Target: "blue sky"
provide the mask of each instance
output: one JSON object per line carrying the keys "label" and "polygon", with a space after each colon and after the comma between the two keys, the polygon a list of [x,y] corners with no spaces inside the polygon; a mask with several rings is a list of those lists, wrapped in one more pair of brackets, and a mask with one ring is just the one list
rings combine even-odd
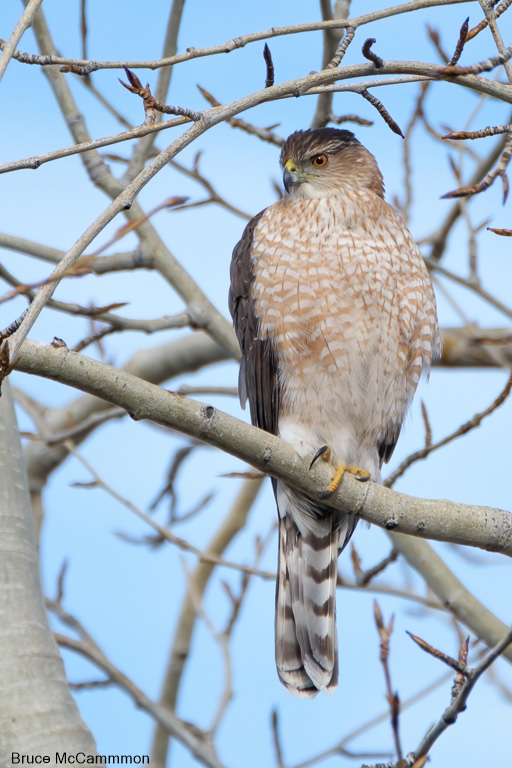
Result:
{"label": "blue sky", "polygon": [[[86,470],[70,459],[56,472],[46,490],[42,556],[43,581],[50,595],[63,559],[69,560],[65,607],[80,618],[105,652],[149,695],[156,698],[186,582],[181,553],[168,545],[155,550],[128,544],[115,534],[147,535],[147,529],[100,490],[76,489],[70,483],[89,480]],[[292,765],[332,745],[356,726],[387,709],[370,593],[338,592],[341,684],[336,696],[307,702],[293,700],[278,684],[273,664],[273,583],[254,579],[232,639],[235,694],[219,732],[218,753],[228,767],[273,765],[269,712],[275,707],[280,715],[286,763]],[[4,231],[67,250],[109,201],[88,183],[79,157],[71,157],[39,168],[0,176]],[[410,469],[396,489],[420,497],[444,498],[511,509],[509,487],[511,405],[507,404],[473,433]],[[116,490],[147,509],[162,485],[173,452],[184,441],[152,426],[125,419],[100,428],[80,450]],[[184,151],[178,161],[190,165],[197,150],[202,152],[201,168],[227,199],[252,214],[275,200],[272,181],[280,181],[277,149],[221,124]],[[219,207],[209,206],[181,213],[159,213],[153,222],[172,251],[226,317],[230,253],[245,223]],[[73,143],[40,70],[12,61],[0,85],[4,113],[0,159],[1,163],[66,146]],[[389,470],[424,442],[419,399],[425,400],[436,440],[490,404],[507,380],[502,371],[435,370],[415,401]],[[157,0],[147,4],[93,0],[88,3],[89,56],[100,59],[152,59],[160,56],[169,3]],[[317,2],[205,3],[187,0],[179,40],[179,51],[219,43],[247,32],[319,19]],[[490,683],[480,682],[458,724],[442,737],[432,754],[435,766],[464,765],[470,768],[498,762],[508,748],[509,706]],[[378,38],[374,49],[385,59],[439,61],[426,33],[426,24],[439,28],[445,47],[451,52],[466,15],[472,27],[482,18],[478,2],[471,2],[384,20],[358,30],[345,63],[361,62],[360,46],[366,37]],[[174,68],[169,102],[199,109],[205,105],[195,85],[199,83],[225,103],[263,87],[262,41],[232,53],[192,61]],[[455,654],[454,634],[447,615],[427,616],[397,598],[378,598],[385,616],[397,614],[391,650],[393,682],[404,700],[445,671],[438,662],[422,655],[405,636],[405,628]],[[176,530],[199,547],[205,545],[225,515],[239,484],[220,475],[242,468],[236,459],[202,447],[184,468],[178,483],[181,510],[190,509],[207,490],[216,494],[201,516]],[[133,317],[156,317],[181,311],[183,302],[154,274],[126,274],[68,280],[55,292],[58,299],[88,303],[130,302],[120,313]],[[77,694],[78,702],[102,753],[148,752],[153,724],[122,692],[110,689]],[[458,148],[438,144],[417,127],[412,142],[414,197],[410,228],[418,240],[433,230],[452,204],[439,196],[456,186],[446,158]],[[199,621],[179,703],[180,716],[208,726],[222,687],[220,650]],[[355,94],[340,94],[333,101],[336,113],[354,112],[375,122],[372,127],[353,127],[357,137],[376,155],[385,179],[388,199],[403,197],[403,145],[369,104]],[[435,545],[453,570],[502,621],[511,622],[507,564],[497,557],[475,551],[476,564],[453,546]],[[269,39],[278,82],[303,75],[321,66],[321,33]],[[436,83],[427,100],[428,115],[436,128],[463,129],[480,98],[448,83]],[[483,287],[507,302],[512,278],[508,241],[484,230],[479,239]],[[277,123],[282,136],[309,125],[315,106],[314,96],[262,105],[242,116],[261,126]],[[43,2],[55,42],[62,55],[80,57],[79,2]],[[276,515],[270,487],[266,487],[251,513],[248,526],[225,554],[232,560],[252,562],[255,535],[267,535]],[[450,681],[401,717],[404,749],[409,751],[449,702]],[[164,169],[141,193],[139,200],[147,211],[172,195],[189,195],[193,201],[204,197],[201,188],[172,169]],[[38,320],[30,337],[48,342],[57,334],[71,346],[88,333],[87,322],[47,310]],[[141,102],[117,83],[124,73],[105,69],[94,74],[94,83],[134,125],[143,121]],[[68,80],[93,138],[117,132],[120,126],[75,78]],[[122,366],[139,347],[151,348],[174,336],[170,331],[155,337],[124,333],[104,341],[108,361]],[[470,320],[483,326],[506,326],[509,321],[466,289],[444,283]],[[215,625],[222,627],[230,610],[221,581],[239,590],[240,577],[222,568],[216,573],[206,595],[205,608]],[[510,203],[502,207],[499,181],[469,206],[474,222],[492,218],[491,226],[510,227]],[[418,94],[418,84],[374,90],[403,129],[406,125]],[[76,396],[57,384],[17,374],[15,384],[53,408]],[[390,550],[385,533],[360,525],[354,542],[367,568]],[[443,265],[464,277],[467,273],[467,233],[460,222],[452,233]],[[31,282],[48,275],[49,265],[4,250],[0,259],[19,278]],[[172,383],[235,385],[237,372],[233,362]],[[349,746],[355,750],[392,749],[388,720]],[[509,122],[509,106],[486,100],[470,127]],[[468,45],[460,63],[467,64],[495,54],[488,30]],[[98,676],[92,666],[67,652],[65,658],[71,681]],[[0,13],[1,38],[9,38],[22,4],[8,0]],[[384,576],[385,582],[411,583],[423,594],[421,581],[397,563]],[[455,309],[438,293],[441,325],[461,324]],[[6,326],[26,304],[21,300],[0,306],[0,326]],[[211,403],[245,420],[236,400],[210,397]],[[197,763],[177,744],[170,765],[188,768]],[[385,6],[379,2],[351,4],[351,16]],[[329,768],[360,763],[338,755],[321,763]],[[122,223],[117,218],[92,246],[101,247]],[[275,537],[261,566],[275,570]],[[36,43],[29,29],[18,47],[35,53]],[[511,24],[506,14],[499,23],[506,43],[510,43]],[[511,666],[499,661],[495,669],[512,685]],[[156,142],[161,149],[179,133],[163,133]],[[133,248],[136,239],[130,236],[112,250]],[[142,80],[156,84],[156,72],[138,72]],[[127,158],[129,143],[111,149]],[[347,556],[341,562],[342,573],[352,575]],[[165,520],[165,504],[159,508],[158,520]],[[31,426],[20,412],[22,428]]]}

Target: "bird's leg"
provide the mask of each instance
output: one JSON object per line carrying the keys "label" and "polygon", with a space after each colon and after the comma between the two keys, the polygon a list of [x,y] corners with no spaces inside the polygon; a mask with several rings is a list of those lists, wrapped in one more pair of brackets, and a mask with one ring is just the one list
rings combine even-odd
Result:
{"label": "bird's leg", "polygon": [[355,466],[346,466],[343,462],[339,464],[337,469],[331,482],[325,491],[321,493],[320,498],[323,499],[329,498],[337,489],[345,473],[353,474],[359,481],[365,482],[369,480],[371,476],[370,472],[362,468]]}
{"label": "bird's leg", "polygon": [[345,468],[345,472],[352,474],[361,482],[365,482],[371,479],[371,473],[365,469],[355,466],[349,466]]}
{"label": "bird's leg", "polygon": [[[351,465],[347,466],[342,461],[338,466],[331,482],[325,491],[321,493],[320,498],[325,499],[334,493],[338,487],[345,473],[347,472],[354,475],[359,481],[366,482],[371,478],[371,473],[363,468]],[[328,463],[330,462],[331,454],[330,446],[324,445],[318,449],[313,458],[310,465],[310,470],[317,460],[321,458]]]}
{"label": "bird's leg", "polygon": [[348,469],[342,461],[338,466],[333,478],[327,489],[320,494],[320,499],[325,499],[329,497],[338,487],[345,473]]}

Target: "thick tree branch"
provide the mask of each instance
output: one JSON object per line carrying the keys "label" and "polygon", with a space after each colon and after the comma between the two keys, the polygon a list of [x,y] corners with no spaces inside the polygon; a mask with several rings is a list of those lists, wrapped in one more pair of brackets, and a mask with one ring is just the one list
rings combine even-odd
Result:
{"label": "thick tree branch", "polygon": [[[428,586],[445,606],[467,627],[490,647],[494,645],[506,634],[508,627],[501,621],[466,588],[427,541],[397,533],[389,533],[394,548],[403,555],[411,567],[421,575]],[[508,648],[504,655],[512,663],[512,649]]]}
{"label": "thick tree branch", "polygon": [[[20,351],[19,370],[47,377],[80,389],[125,409],[134,420],[147,419],[180,431],[215,446],[288,483],[316,499],[327,486],[332,478],[332,471],[320,462],[309,472],[309,460],[301,459],[292,447],[276,437],[244,423],[211,407],[161,389],[112,367],[65,349],[28,341]],[[469,545],[512,556],[512,514],[492,508],[465,505],[445,500],[426,500],[416,499],[386,489],[371,482],[363,484],[350,477],[345,477],[340,488],[326,503],[348,514],[354,514],[389,531],[397,531],[418,537]]]}
{"label": "thick tree branch", "polygon": [[[198,332],[151,349],[138,351],[126,365],[124,369],[133,376],[156,384],[160,384],[180,374],[194,372],[207,365],[227,359],[227,354],[206,335]],[[95,416],[102,414],[110,408],[106,401],[90,395],[82,395],[63,407],[45,412],[43,419],[45,435],[51,436],[67,429],[77,428]],[[61,445],[48,445],[43,441],[33,441],[26,447],[25,456],[31,492],[36,493],[42,490],[49,475],[68,456],[68,451]],[[89,435],[92,427],[84,430],[74,438],[77,444]]]}

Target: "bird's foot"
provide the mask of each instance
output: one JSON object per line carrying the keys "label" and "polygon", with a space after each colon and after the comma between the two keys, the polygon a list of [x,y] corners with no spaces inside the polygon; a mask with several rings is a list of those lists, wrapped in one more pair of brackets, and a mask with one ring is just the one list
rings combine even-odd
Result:
{"label": "bird's foot", "polygon": [[[370,480],[371,476],[370,472],[362,468],[350,465],[348,466],[341,462],[338,466],[333,478],[326,490],[321,493],[320,498],[325,499],[332,495],[337,489],[345,473],[347,472],[354,475],[359,481],[364,482]],[[310,464],[310,470],[317,460],[321,458],[328,463],[330,462],[331,454],[330,446],[324,445],[317,450]]]}
{"label": "bird's foot", "polygon": [[325,491],[320,494],[320,499],[327,499],[337,490],[345,473],[353,474],[359,481],[366,482],[371,478],[371,473],[362,468],[355,466],[347,466],[343,463],[340,463],[334,475],[333,479]]}

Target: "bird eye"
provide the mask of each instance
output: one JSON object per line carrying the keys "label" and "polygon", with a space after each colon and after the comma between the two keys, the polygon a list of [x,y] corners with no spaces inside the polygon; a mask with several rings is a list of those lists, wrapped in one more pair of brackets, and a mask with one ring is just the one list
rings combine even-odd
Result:
{"label": "bird eye", "polygon": [[325,154],[321,154],[315,157],[314,157],[312,161],[315,166],[318,167],[322,167],[326,165],[328,161],[327,157]]}

